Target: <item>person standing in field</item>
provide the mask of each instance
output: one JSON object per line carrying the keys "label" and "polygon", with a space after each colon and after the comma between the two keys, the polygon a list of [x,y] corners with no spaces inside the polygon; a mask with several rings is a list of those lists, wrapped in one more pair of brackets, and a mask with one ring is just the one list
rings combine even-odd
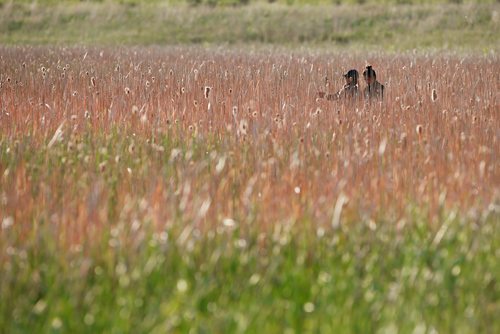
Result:
{"label": "person standing in field", "polygon": [[364,89],[364,96],[366,100],[377,99],[383,99],[384,93],[384,87],[381,83],[376,80],[376,73],[370,65],[365,68],[363,72],[363,77],[367,85]]}
{"label": "person standing in field", "polygon": [[357,70],[351,68],[347,73],[343,75],[345,79],[346,83],[337,93],[333,94],[327,94],[324,92],[318,92],[318,98],[325,98],[330,101],[334,100],[345,99],[351,100],[352,99],[356,99],[358,96],[358,80],[359,74]]}

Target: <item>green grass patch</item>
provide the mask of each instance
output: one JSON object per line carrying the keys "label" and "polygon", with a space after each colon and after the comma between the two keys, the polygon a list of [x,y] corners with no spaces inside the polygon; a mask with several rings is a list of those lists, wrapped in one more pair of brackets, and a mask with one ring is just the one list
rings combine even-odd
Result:
{"label": "green grass patch", "polygon": [[277,222],[269,233],[220,226],[202,234],[188,223],[154,232],[148,221],[110,226],[110,232],[69,250],[61,245],[57,230],[45,220],[32,221],[34,231],[28,236],[17,235],[15,227],[3,231],[0,289],[4,302],[0,307],[0,331],[9,333],[36,332],[42,333],[63,332],[83,333],[106,332],[135,333],[194,332],[311,332],[332,333],[386,332],[411,333],[417,331],[459,332],[463,333],[496,332],[500,329],[496,316],[499,310],[498,263],[498,212],[486,214],[478,221],[456,216],[453,212],[443,216],[436,230],[416,212],[403,228],[398,230],[396,222],[380,221],[374,231],[365,221],[354,222],[339,230],[304,234],[304,227],[313,222],[302,220],[291,226]]}
{"label": "green grass patch", "polygon": [[118,2],[107,2],[101,3],[86,2],[44,6],[39,3],[7,5],[0,8],[0,44],[49,44],[148,45],[197,44],[273,44],[289,46],[314,46],[368,50],[407,50],[425,48],[463,50],[497,49],[500,44],[498,34],[491,33],[500,29],[499,3],[463,4],[443,4],[437,5],[421,4],[407,5],[367,4],[355,6],[345,5],[289,6],[281,4],[267,4],[259,3],[241,7],[221,7],[174,5],[158,2],[133,6]]}

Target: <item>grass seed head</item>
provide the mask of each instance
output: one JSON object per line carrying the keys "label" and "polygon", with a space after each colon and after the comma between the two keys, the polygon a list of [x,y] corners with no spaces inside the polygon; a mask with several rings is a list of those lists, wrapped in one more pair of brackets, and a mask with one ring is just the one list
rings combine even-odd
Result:
{"label": "grass seed head", "polygon": [[245,136],[247,135],[248,125],[248,121],[246,119],[242,119],[240,122],[239,127],[239,131],[241,135]]}
{"label": "grass seed head", "polygon": [[133,115],[136,115],[139,111],[139,110],[138,106],[134,105],[133,104],[131,111]]}
{"label": "grass seed head", "polygon": [[437,90],[435,89],[433,89],[431,95],[431,99],[434,103],[436,101],[438,97],[437,92]]}
{"label": "grass seed head", "polygon": [[419,123],[416,127],[416,132],[420,137],[423,133],[423,126],[420,124]]}

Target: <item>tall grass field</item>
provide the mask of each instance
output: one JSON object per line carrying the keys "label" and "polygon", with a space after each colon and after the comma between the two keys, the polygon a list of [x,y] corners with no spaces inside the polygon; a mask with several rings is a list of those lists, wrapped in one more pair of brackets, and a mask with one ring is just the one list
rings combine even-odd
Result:
{"label": "tall grass field", "polygon": [[[0,46],[0,333],[498,333],[500,308],[500,158],[500,60],[496,53],[469,56],[450,52],[359,53],[355,52],[242,50],[211,47],[60,47]],[[342,74],[353,67],[360,71],[370,63],[385,87],[384,101],[329,101],[317,98],[317,91],[334,93],[344,85]]]}

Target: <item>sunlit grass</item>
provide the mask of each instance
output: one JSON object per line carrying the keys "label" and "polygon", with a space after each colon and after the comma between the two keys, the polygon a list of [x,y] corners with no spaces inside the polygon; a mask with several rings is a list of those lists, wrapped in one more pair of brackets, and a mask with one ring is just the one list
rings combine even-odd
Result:
{"label": "sunlit grass", "polygon": [[[148,49],[42,48],[0,48],[0,272],[0,315],[0,332],[187,332],[191,329],[201,332],[391,332],[497,332],[499,259],[498,138],[498,56],[478,57],[440,54],[364,55],[222,51],[187,48]],[[342,73],[351,67],[362,69],[369,60],[387,89],[384,103],[338,103],[315,99],[318,89],[334,93],[342,84]]]}

